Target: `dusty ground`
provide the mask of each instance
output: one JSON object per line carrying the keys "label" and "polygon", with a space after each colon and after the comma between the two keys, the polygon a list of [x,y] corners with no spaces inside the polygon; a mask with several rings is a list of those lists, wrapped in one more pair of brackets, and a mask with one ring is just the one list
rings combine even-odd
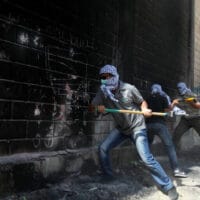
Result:
{"label": "dusty ground", "polygon": [[[93,176],[84,175],[78,174],[73,174],[70,178],[63,180],[58,184],[54,185],[49,185],[45,188],[37,191],[31,191],[27,193],[16,194],[0,200],[166,200],[169,198],[159,191],[154,184],[148,172],[137,162],[132,162],[128,168],[118,169],[118,178],[116,181],[109,183],[101,183],[97,174],[99,172],[95,172]],[[180,195],[179,200],[196,200],[200,199],[200,166],[199,147],[194,149],[189,152],[182,152],[179,156],[179,160],[182,165],[188,173],[189,177],[182,179],[178,178],[174,178],[170,169],[167,157],[163,156],[156,157],[173,180],[174,184],[177,186],[177,190]]]}

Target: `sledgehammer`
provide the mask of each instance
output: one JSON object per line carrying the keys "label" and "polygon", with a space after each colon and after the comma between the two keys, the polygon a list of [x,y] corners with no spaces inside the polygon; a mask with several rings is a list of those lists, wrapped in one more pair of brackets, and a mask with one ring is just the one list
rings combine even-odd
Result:
{"label": "sledgehammer", "polygon": [[[105,108],[105,112],[116,113],[121,113],[136,114],[143,114],[143,113],[142,111],[132,110],[125,110],[115,109]],[[161,116],[168,116],[173,117],[173,112],[152,112],[152,115]]]}
{"label": "sledgehammer", "polygon": [[184,101],[190,103],[191,102],[195,102],[193,103],[197,102],[197,98],[193,97],[186,97],[188,98],[178,99],[178,101]]}
{"label": "sledgehammer", "polygon": [[[116,109],[106,108],[102,111],[104,112],[115,113],[121,113],[136,114],[145,114],[141,111],[133,110],[128,110]],[[161,116],[166,116],[173,117],[173,111],[169,111],[171,112],[152,112],[152,115]],[[90,105],[89,107],[89,111],[92,112],[102,112],[100,108],[100,106],[92,106]]]}

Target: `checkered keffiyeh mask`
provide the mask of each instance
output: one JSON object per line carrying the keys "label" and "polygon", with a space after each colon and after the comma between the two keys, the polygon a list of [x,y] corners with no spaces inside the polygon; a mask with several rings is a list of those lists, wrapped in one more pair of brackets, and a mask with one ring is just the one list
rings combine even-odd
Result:
{"label": "checkered keffiyeh mask", "polygon": [[184,82],[180,82],[177,84],[177,88],[178,90],[180,95],[184,95],[188,93],[191,93],[191,90],[188,88],[187,87],[185,83]]}
{"label": "checkered keffiyeh mask", "polygon": [[153,84],[151,88],[151,94],[158,94],[166,98],[167,98],[168,102],[168,104],[171,104],[171,100],[169,96],[163,91],[161,85],[157,84]]}
{"label": "checkered keffiyeh mask", "polygon": [[105,80],[101,80],[101,85],[100,87],[105,96],[106,97],[108,97],[113,101],[119,102],[118,101],[114,96],[114,93],[113,95],[112,90],[114,90],[118,87],[119,81],[119,75],[117,71],[116,67],[115,67],[111,65],[105,65],[105,66],[101,68],[99,73],[100,75],[104,73],[108,73],[112,75],[114,75],[110,78]]}

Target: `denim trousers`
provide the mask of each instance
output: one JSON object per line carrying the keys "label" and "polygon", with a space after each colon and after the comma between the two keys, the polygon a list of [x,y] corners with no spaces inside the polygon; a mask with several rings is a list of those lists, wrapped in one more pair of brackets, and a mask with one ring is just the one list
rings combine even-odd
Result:
{"label": "denim trousers", "polygon": [[110,160],[109,154],[111,149],[115,147],[125,140],[129,138],[136,146],[137,151],[143,162],[149,171],[154,180],[156,184],[161,190],[165,192],[172,188],[173,184],[171,180],[167,175],[161,166],[155,159],[151,153],[150,151],[148,142],[146,129],[141,129],[140,131],[134,132],[130,135],[125,135],[117,129],[115,129],[110,132],[105,140],[100,144],[99,149],[99,154],[100,162],[103,172],[107,175],[113,176],[113,173],[111,165]]}
{"label": "denim trousers", "polygon": [[151,144],[153,141],[154,136],[156,135],[162,140],[162,144],[163,143],[169,159],[172,170],[174,170],[178,169],[179,166],[178,165],[177,155],[175,149],[175,147],[173,143],[171,134],[169,132],[168,128],[165,124],[156,122],[152,123],[147,123],[147,131],[148,137],[150,141]]}

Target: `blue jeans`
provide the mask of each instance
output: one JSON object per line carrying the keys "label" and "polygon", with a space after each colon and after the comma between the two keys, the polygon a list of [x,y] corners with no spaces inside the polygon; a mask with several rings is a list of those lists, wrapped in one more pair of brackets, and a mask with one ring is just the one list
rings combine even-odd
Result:
{"label": "blue jeans", "polygon": [[150,141],[148,142],[152,143],[155,135],[159,136],[159,137],[164,145],[166,151],[170,162],[171,168],[174,170],[178,168],[178,163],[177,156],[174,145],[173,143],[171,134],[170,134],[166,125],[161,123],[153,122],[155,123],[147,123],[147,127],[148,137]]}
{"label": "blue jeans", "polygon": [[128,136],[122,133],[117,129],[113,129],[99,147],[100,164],[101,164],[104,173],[108,175],[113,175],[113,172],[111,166],[109,155],[110,150],[118,145],[126,139],[131,139],[131,140],[136,146],[137,151],[142,160],[146,166],[149,170],[154,180],[161,190],[166,191],[167,191],[173,187],[173,183],[172,182],[165,172],[161,166],[154,158],[150,151],[147,138],[146,129],[143,129],[139,131],[135,132]]}

